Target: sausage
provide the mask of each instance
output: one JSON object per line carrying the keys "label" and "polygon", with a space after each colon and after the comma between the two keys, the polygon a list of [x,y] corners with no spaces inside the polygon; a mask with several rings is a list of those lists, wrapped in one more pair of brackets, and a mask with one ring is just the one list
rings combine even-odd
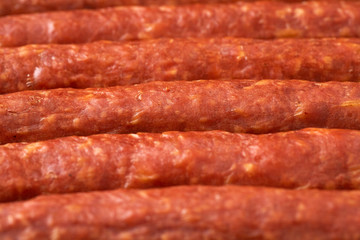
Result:
{"label": "sausage", "polygon": [[[240,0],[104,0],[38,0],[37,1],[31,0],[19,0],[5,1],[3,0],[0,4],[0,16],[4,15],[13,14],[31,13],[38,12],[79,9],[86,8],[94,9],[95,8],[101,8],[118,6],[137,5],[173,5],[182,4],[205,3],[230,3],[240,1]],[[302,0],[286,0],[286,2],[299,2]],[[255,1],[253,0],[241,0],[243,1]],[[345,1],[353,1],[351,0],[342,0]],[[331,1],[329,0],[323,0],[326,1]]]}
{"label": "sausage", "polygon": [[[86,8],[101,8],[117,6],[134,5],[173,5],[180,4],[203,3],[218,3],[235,2],[240,0],[36,0],[38,1],[30,0],[19,0],[5,1],[3,0],[0,4],[0,15],[28,13],[51,11],[64,10],[68,10]],[[289,1],[296,1],[294,0],[286,0]]]}
{"label": "sausage", "polygon": [[266,80],[262,81],[246,80],[218,81],[212,80],[194,81],[154,82],[125,87],[117,87],[94,89],[61,89],[29,91],[0,95],[0,143],[4,143],[24,141],[36,141],[74,135],[88,135],[102,133],[125,133],[148,132],[221,130],[233,132],[264,133],[293,130],[310,127],[354,129],[360,129],[360,83],[342,82],[317,83],[304,81]]}
{"label": "sausage", "polygon": [[161,39],[121,43],[117,42],[98,42],[79,45],[29,45],[17,48],[0,48],[0,93],[6,93],[24,90],[60,88],[67,87],[77,88],[98,87],[106,87],[118,85],[129,85],[142,82],[184,80],[211,79],[297,79],[316,81],[360,81],[360,39],[290,39],[264,40],[224,38],[222,39]]}
{"label": "sausage", "polygon": [[0,146],[0,201],[11,201],[33,197],[40,194],[77,192],[123,188],[147,188],[180,185],[220,185],[229,184],[292,188],[347,189],[360,189],[359,171],[360,161],[360,131],[348,130],[306,129],[293,132],[260,135],[238,134],[219,131],[201,132],[167,132],[162,134],[146,133],[117,135],[113,134],[97,135],[86,137],[70,137],[33,143],[16,143]]}
{"label": "sausage", "polygon": [[230,240],[243,239],[296,239],[309,240],[317,239],[321,240],[330,239],[357,239],[360,234],[360,191],[350,191],[289,190],[266,188],[227,186],[216,187],[206,186],[181,186],[169,188],[144,190],[117,190],[113,191],[43,196],[28,201],[0,204],[0,235],[4,240],[19,239],[72,239],[180,239],[226,239]]}
{"label": "sausage", "polygon": [[300,37],[310,38],[329,37],[360,37],[360,2],[356,1],[347,2],[329,1],[312,1],[290,4],[285,2],[268,1],[242,2],[230,4],[201,4],[177,6],[120,7],[97,10],[77,10],[65,12],[56,12],[0,17],[0,47],[11,47],[29,44],[54,43],[82,43],[100,40],[111,40],[115,41],[170,37],[178,38],[191,37],[223,37],[227,36],[236,37],[261,38]]}

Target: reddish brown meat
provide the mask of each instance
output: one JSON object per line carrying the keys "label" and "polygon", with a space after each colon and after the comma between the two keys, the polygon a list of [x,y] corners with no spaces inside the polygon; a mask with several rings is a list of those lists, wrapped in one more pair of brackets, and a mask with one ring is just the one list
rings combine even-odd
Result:
{"label": "reddish brown meat", "polygon": [[[233,2],[240,1],[238,0],[10,0],[0,0],[0,15],[14,14],[25,13],[29,13],[59,10],[68,10],[86,8],[101,8],[117,6],[128,5],[166,5],[164,4],[173,5],[180,4],[203,3],[212,3]],[[296,1],[294,0],[286,0],[289,1]]]}
{"label": "reddish brown meat", "polygon": [[[0,0],[0,15],[27,13],[42,12],[46,11],[67,10],[86,8],[101,8],[117,6],[136,5],[176,5],[181,4],[204,3],[230,3],[240,1],[248,1],[250,2],[255,0],[10,0]],[[283,0],[289,2],[299,2],[302,0]],[[342,0],[345,1],[353,1],[351,0]],[[323,0],[326,1],[331,1],[329,0]]]}
{"label": "reddish brown meat", "polygon": [[178,240],[221,239],[234,240],[243,239],[314,240],[357,239],[360,235],[360,192],[356,191],[285,190],[279,189],[229,186],[221,187],[190,186],[182,186],[162,189],[140,190],[122,190],[63,195],[54,195],[39,197],[29,201],[4,204],[0,205],[0,237],[5,240],[16,239],[38,240],[47,239],[67,240],[72,239],[94,239],[98,240],[119,239],[165,239]]}
{"label": "reddish brown meat", "polygon": [[90,87],[105,87],[117,85],[128,85],[142,82],[184,80],[210,79],[299,79],[317,81],[360,81],[360,39],[298,39],[258,40],[226,38],[224,39],[160,39],[127,43],[105,42],[99,42],[80,45],[32,45],[16,48],[0,48],[0,93],[5,93],[31,89],[45,89],[65,87],[83,88]]}
{"label": "reddish brown meat", "polygon": [[29,198],[40,194],[51,193],[64,193],[122,188],[144,188],[194,184],[211,185],[233,184],[291,188],[352,189],[360,189],[360,132],[351,130],[306,129],[301,131],[260,135],[236,134],[218,131],[208,132],[167,132],[162,134],[148,133],[125,135],[99,135],[88,137],[70,137],[28,144],[18,143],[0,146],[0,201],[10,201]]}
{"label": "reddish brown meat", "polygon": [[262,81],[244,80],[223,81],[206,80],[202,81],[193,81],[155,82],[125,87],[114,87],[110,88],[77,90],[73,89],[58,89],[43,91],[27,91],[3,95],[0,96],[0,143],[23,141],[35,141],[71,135],[88,135],[100,133],[119,133],[179,131],[203,130],[223,130],[233,132],[263,133],[292,130],[308,127],[317,127],[355,129],[360,129],[360,83],[340,82],[317,83],[304,81],[266,80]]}
{"label": "reddish brown meat", "polygon": [[81,43],[99,40],[120,40],[143,39],[166,37],[222,37],[226,36],[239,37],[262,38],[291,37],[360,37],[360,2],[326,1],[313,1],[289,4],[284,2],[264,1],[254,2],[242,2],[230,4],[203,4],[179,6],[125,7],[110,8],[99,10],[77,10],[65,12],[57,12],[12,16],[0,18],[0,46],[17,46],[36,43]]}

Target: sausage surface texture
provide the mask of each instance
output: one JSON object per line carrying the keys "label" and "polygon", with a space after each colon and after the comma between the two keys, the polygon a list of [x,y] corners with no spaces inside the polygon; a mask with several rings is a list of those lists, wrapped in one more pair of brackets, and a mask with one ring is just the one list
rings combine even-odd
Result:
{"label": "sausage surface texture", "polygon": [[119,7],[96,10],[77,10],[65,12],[56,12],[0,17],[0,46],[19,46],[29,44],[54,43],[79,43],[92,42],[98,40],[115,40],[113,41],[170,37],[178,38],[191,37],[232,37],[265,38],[263,39],[286,37],[312,38],[331,37],[360,37],[360,2],[326,1],[312,1],[297,3],[292,3],[268,1],[241,2],[230,4],[201,4],[177,6],[127,7]]}
{"label": "sausage surface texture", "polygon": [[11,201],[30,198],[40,194],[80,192],[121,188],[148,188],[178,185],[222,185],[226,184],[294,188],[345,189],[359,189],[360,145],[360,132],[352,130],[305,129],[293,132],[260,135],[238,134],[219,131],[203,132],[167,132],[162,134],[148,133],[116,135],[114,134],[85,137],[70,137],[28,144],[24,143],[8,144],[0,147],[0,201]]}
{"label": "sausage surface texture", "polygon": [[117,87],[93,89],[61,89],[29,91],[0,95],[0,143],[4,143],[24,141],[36,141],[72,135],[89,135],[101,133],[125,133],[148,132],[221,130],[232,132],[264,133],[293,130],[309,127],[355,129],[360,129],[360,83],[344,82],[336,82],[318,83],[296,80],[265,80],[261,81],[249,80],[233,80],[229,81],[204,80],[196,81],[153,82],[125,87]]}
{"label": "sausage surface texture", "polygon": [[145,190],[120,190],[105,192],[96,192],[75,194],[42,196],[29,201],[0,204],[0,236],[4,239],[53,239],[184,239],[227,239],[231,240],[240,239],[339,239],[357,239],[360,233],[360,193],[356,191],[283,190],[279,189],[248,187],[224,186],[220,187],[200,186],[182,186],[169,188]]}
{"label": "sausage surface texture", "polygon": [[0,93],[6,93],[24,90],[61,88],[68,87],[76,88],[99,87],[106,87],[120,85],[128,85],[145,82],[160,81],[211,79],[298,79],[316,81],[360,81],[360,39],[291,39],[261,40],[229,38],[221,39],[161,39],[121,43],[117,42],[98,42],[79,45],[29,45],[17,48],[0,48]]}
{"label": "sausage surface texture", "polygon": [[[29,13],[51,11],[65,10],[69,10],[87,8],[101,8],[117,6],[136,5],[174,5],[181,4],[204,3],[226,3],[236,2],[240,0],[35,0],[10,0],[12,1],[4,0],[0,0],[0,15],[16,14]],[[296,1],[294,0],[286,0],[289,1]]]}
{"label": "sausage surface texture", "polygon": [[[118,6],[139,5],[178,5],[182,4],[205,3],[231,3],[241,1],[239,0],[35,0],[10,0],[12,1],[4,0],[0,0],[0,15],[30,13],[50,11],[67,10],[79,9],[88,8],[92,9],[97,8],[101,8]],[[302,0],[284,0],[287,2],[299,2]],[[243,1],[248,1],[250,2],[255,0],[240,0]],[[342,0],[345,1],[356,1],[354,0]],[[326,1],[331,1],[329,0],[323,0]]]}

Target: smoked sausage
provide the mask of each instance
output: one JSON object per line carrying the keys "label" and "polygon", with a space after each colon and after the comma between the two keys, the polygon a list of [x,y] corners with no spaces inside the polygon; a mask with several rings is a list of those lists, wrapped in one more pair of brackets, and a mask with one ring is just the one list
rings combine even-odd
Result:
{"label": "smoked sausage", "polygon": [[222,39],[160,39],[122,43],[116,42],[98,42],[79,45],[31,45],[15,48],[0,48],[0,94],[25,90],[60,88],[69,87],[76,88],[99,87],[106,87],[118,85],[128,85],[145,82],[156,81],[190,80],[205,79],[299,79],[315,81],[360,81],[360,39],[286,39],[264,40],[224,38]]}
{"label": "smoked sausage", "polygon": [[148,132],[221,130],[233,132],[264,133],[293,130],[309,127],[355,129],[360,129],[360,83],[346,82],[335,82],[319,83],[296,80],[266,80],[262,81],[248,80],[233,80],[229,81],[203,80],[195,81],[153,82],[129,86],[93,89],[61,89],[29,91],[0,95],[0,143],[4,143],[24,141],[36,141],[74,135],[89,135],[101,133],[125,133]]}
{"label": "smoked sausage", "polygon": [[180,186],[170,188],[143,190],[125,190],[121,189],[112,191],[42,196],[28,201],[0,204],[0,235],[3,240],[22,239],[32,240],[53,239],[61,240],[74,239],[102,240],[113,239],[147,239],[151,240],[164,239],[180,240],[225,239],[229,240],[246,239],[277,239],[281,240],[290,239],[312,240],[339,239],[348,240],[357,239],[360,234],[360,192],[354,191],[287,190],[270,188],[226,186],[216,187],[212,186]]}
{"label": "smoked sausage", "polygon": [[305,129],[300,131],[260,135],[238,134],[219,131],[201,132],[180,132],[125,134],[121,135],[111,134],[86,137],[70,137],[33,143],[16,143],[0,146],[0,201],[11,201],[29,198],[40,194],[80,192],[121,188],[147,188],[180,185],[222,185],[227,184],[293,188],[348,189],[360,189],[359,171],[360,167],[360,131],[349,130]]}
{"label": "smoked sausage", "polygon": [[[35,0],[10,0],[12,1],[4,0],[0,0],[0,15],[28,13],[51,11],[62,10],[68,10],[86,8],[101,8],[126,5],[173,5],[180,4],[203,3],[210,3],[235,2],[240,0]],[[293,0],[287,0],[290,1],[295,1]]]}
{"label": "smoked sausage", "polygon": [[[240,1],[256,1],[254,0],[36,0],[38,1],[30,0],[0,0],[0,15],[16,14],[29,13],[50,11],[63,10],[69,10],[85,8],[101,8],[118,6],[137,5],[175,5],[182,4],[205,3],[230,3]],[[299,2],[302,0],[284,0],[287,2]],[[345,1],[352,1],[350,0],[342,0]]]}
{"label": "smoked sausage", "polygon": [[360,1],[345,2],[341,1],[310,1],[298,3],[289,3],[273,1],[257,1],[253,2],[241,2],[230,4],[202,4],[175,6],[155,6],[141,7],[137,6],[108,8],[97,10],[78,10],[8,16],[0,18],[0,47],[11,47],[29,44],[56,43],[79,43],[92,42],[98,40],[111,40],[115,41],[169,37],[173,38],[196,37],[240,37],[268,39],[286,37],[312,38],[331,37],[360,37]]}

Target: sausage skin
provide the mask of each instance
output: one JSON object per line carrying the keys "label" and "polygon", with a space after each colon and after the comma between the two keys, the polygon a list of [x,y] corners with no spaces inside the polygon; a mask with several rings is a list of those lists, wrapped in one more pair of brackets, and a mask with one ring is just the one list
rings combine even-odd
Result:
{"label": "sausage skin", "polygon": [[11,201],[30,198],[40,194],[77,192],[123,188],[147,188],[180,185],[222,185],[226,184],[294,188],[345,189],[360,189],[359,173],[360,159],[360,131],[348,130],[307,129],[298,131],[263,135],[237,134],[219,131],[203,132],[167,132],[162,134],[146,133],[117,135],[111,134],[86,137],[70,137],[33,143],[16,143],[0,146],[0,201]]}
{"label": "sausage skin", "polygon": [[0,143],[4,143],[24,141],[36,141],[74,135],[89,135],[101,133],[125,133],[148,132],[221,130],[232,132],[264,133],[293,130],[309,127],[355,129],[360,129],[360,83],[344,82],[336,82],[318,83],[296,80],[266,80],[262,81],[248,80],[233,80],[229,81],[204,80],[196,81],[153,82],[125,87],[124,86],[94,89],[61,89],[29,91],[0,95]]}
{"label": "sausage skin", "polygon": [[[110,7],[118,6],[139,5],[175,5],[182,4],[205,3],[230,3],[240,1],[248,1],[250,2],[255,0],[36,0],[38,1],[30,0],[10,0],[12,1],[0,0],[0,15],[19,14],[51,11],[68,10],[88,8],[92,9]],[[284,0],[287,2],[299,2],[302,0]],[[342,0],[345,1],[356,1],[354,0]],[[329,0],[323,0],[326,1],[331,1]]]}
{"label": "sausage skin", "polygon": [[303,240],[324,239],[357,239],[360,234],[360,192],[353,191],[290,190],[254,187],[223,186],[219,187],[209,186],[182,186],[161,189],[139,190],[125,190],[121,189],[112,191],[42,196],[28,201],[0,204],[0,235],[4,240],[19,239],[59,239],[170,239],[174,240],[181,239],[226,239],[230,240],[245,239],[299,239]]}
{"label": "sausage skin", "polygon": [[[65,10],[69,10],[87,8],[101,8],[118,6],[135,5],[172,5],[181,4],[204,3],[218,3],[235,2],[240,0],[35,0],[10,0],[12,1],[0,0],[0,15],[30,13],[52,11]],[[296,1],[294,0],[286,0],[289,1]]]}
{"label": "sausage skin", "polygon": [[11,47],[29,44],[56,43],[79,43],[92,42],[98,40],[111,40],[115,41],[170,37],[176,38],[193,37],[223,37],[272,38],[291,37],[308,38],[335,37],[360,37],[360,2],[356,1],[347,2],[339,1],[312,1],[297,3],[291,3],[271,1],[257,1],[253,2],[241,2],[230,4],[201,4],[177,6],[119,7],[96,10],[77,10],[65,12],[54,12],[0,17],[0,47]]}
{"label": "sausage skin", "polygon": [[360,81],[360,39],[286,39],[264,40],[224,38],[222,39],[160,39],[122,43],[116,42],[98,42],[79,45],[29,45],[17,48],[0,48],[0,94],[25,90],[59,88],[70,87],[74,88],[105,87],[120,85],[128,85],[145,82],[156,81],[190,80],[205,79],[299,79],[315,81]]}

